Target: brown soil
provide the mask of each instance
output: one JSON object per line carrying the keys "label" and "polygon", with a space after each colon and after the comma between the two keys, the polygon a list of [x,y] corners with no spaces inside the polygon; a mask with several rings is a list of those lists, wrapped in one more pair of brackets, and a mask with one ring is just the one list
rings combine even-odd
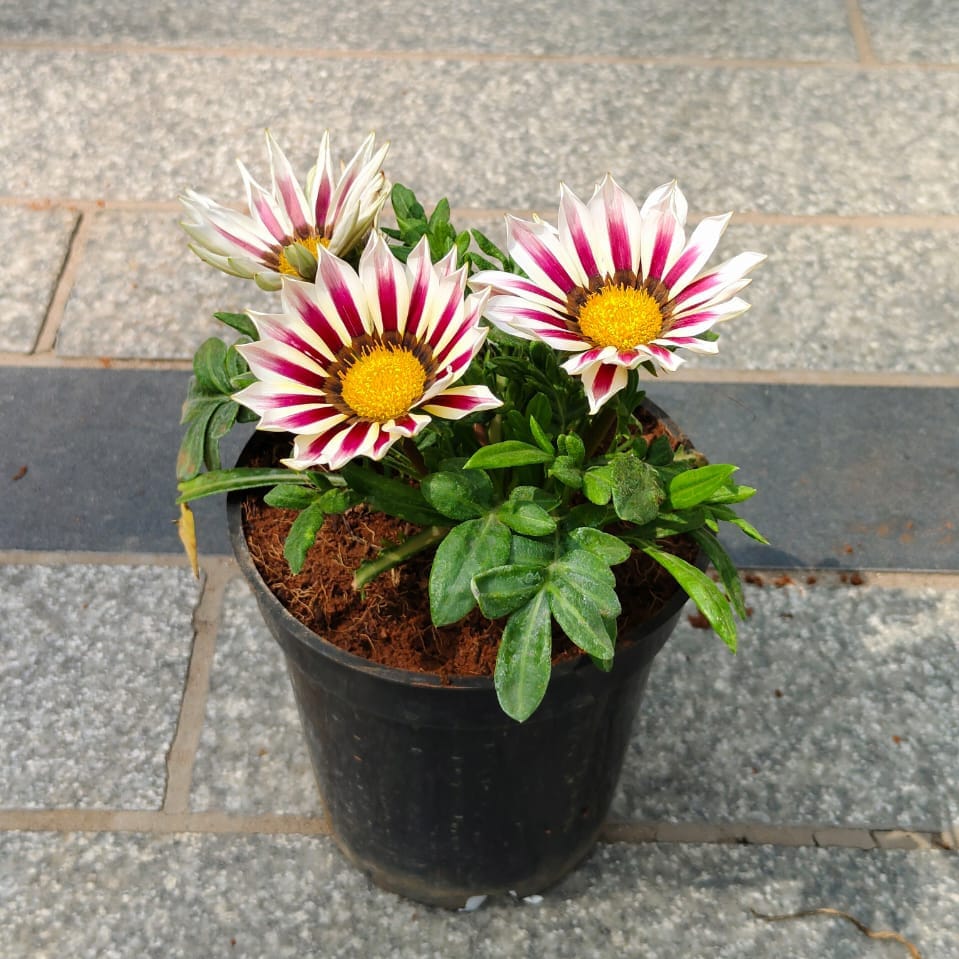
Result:
{"label": "brown soil", "polygon": [[[428,583],[433,550],[426,551],[372,581],[361,594],[352,588],[353,573],[363,562],[376,558],[381,547],[403,540],[418,531],[418,527],[359,506],[342,515],[328,517],[300,573],[293,576],[283,555],[283,545],[296,512],[268,506],[252,494],[244,503],[244,523],[251,556],[265,582],[291,614],[322,637],[345,650],[381,664],[444,676],[492,676],[504,621],[489,621],[476,609],[462,621],[439,629],[430,622]],[[678,588],[667,571],[641,553],[614,569],[624,613],[620,618],[620,633],[655,615]],[[559,632],[554,635],[553,664],[580,656],[580,652]],[[671,545],[674,551],[691,559],[696,549],[681,538]]]}
{"label": "brown soil", "polygon": [[[254,492],[244,502],[244,524],[250,555],[267,585],[295,618],[336,646],[377,663],[442,676],[492,676],[504,621],[489,621],[476,609],[455,625],[438,628],[431,624],[427,584],[434,550],[428,550],[378,577],[360,593],[351,586],[355,570],[364,562],[374,559],[383,546],[402,541],[419,531],[415,525],[357,506],[341,516],[328,516],[299,574],[293,576],[283,554],[283,546],[296,512],[270,507]],[[657,614],[679,587],[661,566],[640,553],[614,569],[623,612],[618,623],[620,636]],[[582,653],[554,627],[553,664],[579,657]],[[692,562],[697,551],[694,543],[684,536],[660,544]],[[288,452],[277,445],[256,459],[257,466],[276,460]],[[656,419],[645,425],[648,440],[665,431]]]}

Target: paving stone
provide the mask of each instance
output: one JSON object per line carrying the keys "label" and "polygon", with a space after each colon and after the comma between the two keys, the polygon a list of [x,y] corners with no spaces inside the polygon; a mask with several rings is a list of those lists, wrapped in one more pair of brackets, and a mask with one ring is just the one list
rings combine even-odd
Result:
{"label": "paving stone", "polygon": [[6,744],[0,766],[0,806],[15,808],[77,807],[157,809],[162,803],[165,784],[165,759],[175,731],[192,641],[191,614],[197,588],[188,572],[164,567],[64,566],[0,566],[0,617],[4,639],[0,653],[0,720]]}
{"label": "paving stone", "polygon": [[722,338],[718,355],[688,357],[688,368],[842,370],[953,373],[959,348],[959,325],[936,320],[959,313],[959,262],[954,254],[956,234],[942,231],[739,225],[734,219],[720,245],[716,262],[745,249],[764,251],[770,258],[752,274],[754,280],[743,296],[753,305],[749,312],[720,327]]}
{"label": "paving stone", "polygon": [[855,52],[842,6],[827,0],[811,0],[801,8],[784,0],[768,3],[752,0],[737,5],[736,15],[705,0],[695,0],[684,7],[681,17],[667,0],[648,2],[633,15],[623,16],[624,9],[612,0],[591,0],[571,6],[537,0],[520,5],[504,0],[470,0],[457,5],[455,16],[442,16],[431,31],[423,30],[422,9],[411,0],[393,0],[388,4],[309,3],[305,0],[290,0],[266,28],[261,11],[240,5],[225,15],[222,9],[210,10],[210,4],[184,4],[169,0],[140,8],[112,0],[77,9],[66,0],[46,0],[30,6],[0,10],[0,30],[7,38],[77,40],[99,43],[131,41],[149,44],[218,44],[305,49],[501,52],[524,54],[581,54],[643,56],[689,55],[694,56],[777,57],[808,60],[853,59]]}
{"label": "paving stone", "polygon": [[208,955],[281,959],[309,955],[427,959],[443,956],[555,956],[559,959],[597,959],[613,954],[630,959],[731,959],[739,957],[862,959],[887,953],[844,921],[819,917],[788,923],[766,923],[754,917],[748,909],[774,914],[827,905],[849,912],[875,929],[894,929],[912,940],[924,956],[951,959],[959,931],[959,857],[941,853],[673,845],[603,845],[580,869],[535,904],[502,898],[471,913],[446,912],[416,904],[378,890],[342,861],[328,837],[188,835],[184,836],[6,834],[0,838],[0,914],[9,959],[156,957],[171,959]]}
{"label": "paving stone", "polygon": [[33,209],[22,207],[0,207],[0,246],[6,251],[0,270],[0,351],[31,353],[43,323],[63,265],[77,218],[75,213],[64,209]]}
{"label": "paving stone", "polygon": [[321,806],[282,653],[266,628],[253,597],[244,581],[236,579],[227,587],[203,729],[193,775],[192,809],[220,809],[232,812],[321,814]]}
{"label": "paving stone", "polygon": [[[959,75],[954,72],[868,71],[829,68],[733,69],[619,63],[524,61],[497,63],[410,59],[389,63],[387,90],[383,59],[369,58],[301,61],[263,56],[219,57],[7,49],[0,54],[0,71],[10,79],[1,102],[11,140],[0,156],[0,193],[30,196],[39,190],[64,196],[170,200],[189,185],[225,200],[240,196],[232,158],[242,155],[259,176],[265,165],[261,131],[270,124],[300,170],[312,162],[322,125],[337,131],[337,144],[358,144],[370,128],[394,142],[389,174],[427,196],[447,195],[456,206],[554,211],[560,178],[582,193],[609,169],[631,190],[641,194],[672,176],[678,177],[696,208],[752,210],[800,214],[955,214],[959,209],[959,127],[948,121],[959,109]],[[595,96],[595,89],[626,92],[635,109],[624,109],[613,95]],[[302,104],[278,119],[276,104]],[[58,124],[46,122],[57,111]]]}
{"label": "paving stone", "polygon": [[959,22],[954,4],[947,0],[859,0],[871,43],[876,54],[882,61],[949,63],[959,62]]}
{"label": "paving stone", "polygon": [[738,654],[733,657],[711,632],[695,629],[684,619],[654,665],[612,817],[648,821],[757,822],[881,829],[946,830],[958,820],[959,762],[954,746],[959,734],[959,676],[944,663],[954,663],[959,631],[959,592],[795,585],[782,588],[748,586],[746,602],[755,612],[741,628]]}
{"label": "paving stone", "polygon": [[[726,542],[741,566],[959,570],[959,545],[953,519],[959,512],[959,439],[940,425],[959,419],[959,393],[947,389],[819,387],[687,383],[660,379],[649,384],[650,396],[668,411],[713,462],[738,462],[742,481],[761,491],[741,512],[774,543],[764,547],[735,532]],[[0,368],[0,399],[10,414],[0,421],[0,478],[25,474],[8,488],[8,509],[0,513],[0,548],[181,552],[172,521],[176,516],[173,466],[182,433],[177,420],[189,377],[186,372],[150,370],[45,370]],[[229,553],[222,497],[211,497],[196,503],[200,549],[203,554]],[[224,443],[223,462],[233,463],[248,431],[239,430]],[[877,410],[889,412],[882,422],[884,444],[876,445]],[[71,496],[63,496],[63,464],[70,464]]]}
{"label": "paving stone", "polygon": [[215,311],[241,312],[250,308],[270,312],[278,308],[275,301],[252,282],[230,277],[198,260],[187,248],[188,238],[177,226],[180,215],[113,211],[95,214],[89,238],[82,252],[79,272],[67,302],[57,342],[57,352],[62,355],[155,358],[191,358],[204,338],[222,334],[232,341],[233,334],[211,317]]}

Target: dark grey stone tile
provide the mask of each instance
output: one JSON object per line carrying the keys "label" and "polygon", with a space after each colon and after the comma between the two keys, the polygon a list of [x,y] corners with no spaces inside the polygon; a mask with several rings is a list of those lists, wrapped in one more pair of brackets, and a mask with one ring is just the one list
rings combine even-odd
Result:
{"label": "dark grey stone tile", "polygon": [[959,827],[959,754],[954,746],[959,735],[959,676],[953,667],[959,635],[959,591],[809,585],[798,576],[796,583],[778,588],[769,580],[764,587],[747,586],[747,603],[754,613],[739,629],[739,652],[733,656],[712,632],[693,628],[685,616],[654,664],[612,814],[615,819],[718,823],[755,823],[942,831]]}
{"label": "dark grey stone tile", "polygon": [[[795,567],[959,569],[957,536],[959,439],[943,425],[959,418],[959,393],[947,389],[822,387],[684,383],[651,380],[649,396],[661,404],[712,461],[740,464],[740,480],[761,492],[741,510],[774,544],[765,548],[738,534],[727,539],[733,555],[742,566]],[[9,413],[0,424],[0,477],[11,479],[26,465],[27,473],[8,486],[9,508],[0,515],[0,548],[180,551],[172,521],[176,516],[174,462],[181,435],[178,418],[189,375],[172,371],[0,369],[0,397]],[[201,553],[228,552],[221,497],[197,502]],[[224,460],[230,463],[242,444],[242,431],[226,443]]]}
{"label": "dark grey stone tile", "polygon": [[876,929],[893,929],[908,937],[929,959],[952,959],[959,930],[959,857],[938,853],[681,845],[602,845],[580,869],[534,904],[502,898],[466,915],[429,908],[377,890],[342,861],[329,838],[295,836],[8,834],[0,837],[0,912],[8,959],[69,955],[82,959],[118,959],[134,955],[151,959],[189,959],[201,955],[280,959],[314,956],[430,958],[548,956],[560,959],[604,959],[612,954],[629,959],[725,959],[752,957],[856,959],[902,952],[901,947],[868,941],[849,923],[819,917],[788,923],[765,923],[749,912],[784,913],[826,904],[846,910]]}
{"label": "dark grey stone tile", "polygon": [[411,0],[392,0],[388,3],[350,4],[288,0],[281,15],[267,18],[257,6],[235,5],[228,12],[215,1],[191,4],[169,0],[143,5],[107,0],[78,8],[66,0],[41,0],[29,6],[11,6],[0,11],[0,30],[6,36],[33,40],[82,41],[98,43],[121,42],[166,45],[242,45],[275,48],[408,51],[499,52],[522,54],[577,54],[647,56],[781,57],[805,60],[853,59],[855,52],[842,6],[829,0],[813,0],[800,6],[784,0],[745,0],[732,11],[707,0],[693,0],[680,10],[666,0],[649,0],[631,7],[609,0],[589,0],[575,5],[539,0],[517,5],[506,0],[470,0],[424,24],[421,7]]}
{"label": "dark grey stone tile", "polygon": [[71,807],[157,809],[162,805],[166,780],[166,758],[175,732],[193,637],[191,615],[198,588],[189,571],[174,568],[73,565],[65,566],[0,566],[0,719],[5,745],[0,762],[0,807],[25,808]]}
{"label": "dark grey stone tile", "polygon": [[[0,54],[0,70],[11,79],[0,99],[11,141],[0,155],[0,194],[33,195],[39,188],[58,196],[170,200],[190,185],[225,202],[242,198],[232,159],[241,155],[257,176],[266,168],[261,130],[270,125],[299,171],[311,165],[323,126],[336,131],[337,149],[352,150],[371,128],[395,145],[386,167],[392,179],[409,184],[427,198],[447,195],[455,206],[532,209],[553,217],[561,178],[581,193],[611,170],[631,192],[642,194],[675,175],[697,209],[731,209],[800,214],[959,213],[959,127],[950,120],[959,110],[959,75],[954,72],[868,71],[834,68],[735,69],[533,60],[500,63],[362,58],[303,62],[282,58],[7,50]],[[302,103],[305,108],[277,115],[277,104]]]}

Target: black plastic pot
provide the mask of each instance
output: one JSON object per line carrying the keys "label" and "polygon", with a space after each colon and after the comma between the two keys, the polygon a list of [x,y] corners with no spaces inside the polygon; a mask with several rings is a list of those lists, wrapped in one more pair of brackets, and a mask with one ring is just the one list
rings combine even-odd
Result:
{"label": "black plastic pot", "polygon": [[490,678],[463,678],[445,682],[436,677],[374,664],[329,644],[293,617],[266,586],[250,558],[242,526],[242,492],[228,497],[230,537],[239,565],[251,584],[268,627],[284,652],[318,784],[335,840],[347,858],[382,887],[424,903],[460,908],[470,896],[511,891],[523,897],[541,891],[562,878],[591,851],[607,814],[621,770],[630,732],[652,663],[675,626],[687,596],[679,590],[659,615],[633,634],[634,643],[618,650],[612,672],[603,674],[586,658],[555,667],[543,705],[523,725],[501,712]]}

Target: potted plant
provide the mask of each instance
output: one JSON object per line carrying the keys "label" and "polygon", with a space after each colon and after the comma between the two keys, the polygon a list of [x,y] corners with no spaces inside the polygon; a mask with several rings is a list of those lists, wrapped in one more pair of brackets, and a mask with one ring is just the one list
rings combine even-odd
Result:
{"label": "potted plant", "polygon": [[[708,464],[663,412],[645,401],[640,376],[678,368],[684,351],[716,353],[716,325],[749,308],[738,295],[762,255],[745,252],[712,269],[706,266],[730,217],[710,216],[685,238],[686,200],[675,182],[658,187],[640,207],[608,174],[587,203],[562,186],[557,225],[509,217],[506,252],[477,230],[456,232],[445,199],[428,215],[409,189],[388,185],[372,135],[337,175],[326,134],[304,190],[269,134],[272,182],[261,187],[241,164],[249,211],[243,215],[190,191],[184,198],[193,251],[213,266],[278,292],[274,313],[216,314],[240,335],[232,346],[213,338],[199,348],[183,416],[186,430],[178,461],[182,536],[196,559],[189,500],[228,491],[231,535],[238,560],[284,653],[333,836],[349,858],[385,887],[426,902],[459,907],[470,897],[509,890],[527,896],[555,882],[588,853],[607,813],[649,667],[690,596],[722,640],[735,649],[735,614],[746,615],[738,573],[716,535],[722,521],[763,540],[733,509],[755,491],[735,483],[731,464]],[[221,469],[218,442],[237,421],[254,421],[258,428],[236,468]],[[377,225],[388,200],[395,227]]]}

